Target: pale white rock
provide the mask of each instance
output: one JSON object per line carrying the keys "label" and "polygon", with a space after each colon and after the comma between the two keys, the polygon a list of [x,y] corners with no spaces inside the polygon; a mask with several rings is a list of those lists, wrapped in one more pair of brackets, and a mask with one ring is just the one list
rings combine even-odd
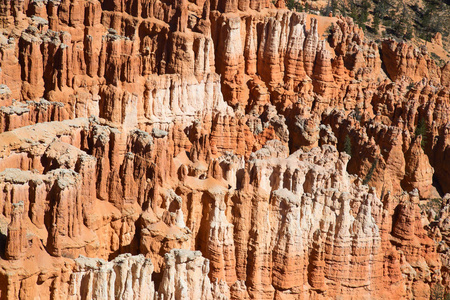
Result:
{"label": "pale white rock", "polygon": [[143,255],[132,256],[131,254],[123,254],[109,262],[95,258],[80,257],[75,260],[75,267],[70,279],[69,300],[88,299],[108,300],[116,299],[133,300],[138,299],[149,300],[153,300],[155,295],[154,284],[152,281],[153,265],[150,259],[146,259]]}
{"label": "pale white rock", "polygon": [[165,267],[160,285],[156,297],[159,300],[186,300],[193,299],[206,300],[213,299],[211,291],[211,284],[208,276],[209,270],[209,260],[202,257],[201,251],[193,251],[181,249],[172,249],[170,252],[165,254]]}
{"label": "pale white rock", "polygon": [[193,76],[165,75],[150,75],[146,83],[146,91],[144,94],[144,117],[155,123],[170,123],[177,121],[183,124],[190,123],[197,119],[202,119],[206,116],[215,113],[230,113],[234,115],[224,100],[221,91],[219,76],[213,73],[209,73],[200,82]]}

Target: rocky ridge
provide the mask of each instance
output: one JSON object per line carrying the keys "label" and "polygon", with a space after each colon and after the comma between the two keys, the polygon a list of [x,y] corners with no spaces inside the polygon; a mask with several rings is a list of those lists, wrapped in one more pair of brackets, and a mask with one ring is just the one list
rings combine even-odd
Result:
{"label": "rocky ridge", "polygon": [[450,161],[446,160],[449,138],[450,66],[438,67],[425,51],[389,39],[379,44],[365,39],[363,31],[348,18],[324,18],[286,10],[281,2],[251,1],[53,1],[0,1],[2,32],[0,40],[0,299],[66,299],[231,299],[366,298],[427,299],[438,284],[449,285],[445,222],[447,201],[443,201],[438,223],[423,216],[419,203],[450,191]]}

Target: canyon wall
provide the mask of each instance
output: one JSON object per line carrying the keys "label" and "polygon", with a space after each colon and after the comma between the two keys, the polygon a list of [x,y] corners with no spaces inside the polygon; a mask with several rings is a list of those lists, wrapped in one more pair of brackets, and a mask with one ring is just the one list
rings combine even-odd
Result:
{"label": "canyon wall", "polygon": [[0,0],[0,299],[244,299],[429,299],[438,286],[450,288],[447,237],[448,195],[440,203],[439,209],[424,210],[424,205],[450,191],[450,161],[446,155],[450,146],[450,64],[439,67],[424,49],[389,39],[380,42],[370,41],[351,18],[319,16],[285,10],[283,2],[210,0],[141,1],[81,0],[17,1]]}

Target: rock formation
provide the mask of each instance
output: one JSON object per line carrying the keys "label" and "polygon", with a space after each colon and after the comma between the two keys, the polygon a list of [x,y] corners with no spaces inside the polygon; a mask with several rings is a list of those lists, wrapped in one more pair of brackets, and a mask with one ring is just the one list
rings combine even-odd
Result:
{"label": "rock formation", "polygon": [[112,1],[108,0],[16,1],[0,0],[0,271],[0,299],[351,299],[428,299],[438,286],[450,292],[449,216],[448,197],[440,198],[450,190],[450,118],[449,63],[439,68],[425,49],[387,39],[379,43],[369,40],[351,18],[318,16],[286,10],[283,1],[252,0],[248,1]]}

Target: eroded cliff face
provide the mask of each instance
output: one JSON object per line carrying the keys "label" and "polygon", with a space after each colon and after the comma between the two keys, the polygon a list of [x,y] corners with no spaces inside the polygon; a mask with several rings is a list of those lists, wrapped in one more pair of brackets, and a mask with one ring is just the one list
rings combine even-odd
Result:
{"label": "eroded cliff face", "polygon": [[285,10],[282,1],[140,1],[5,1],[0,1],[0,53],[0,299],[270,299],[311,299],[360,298],[428,299],[437,285],[450,286],[446,233],[448,196],[435,220],[424,217],[423,202],[450,190],[450,161],[445,158],[449,145],[449,65],[439,68],[424,50],[390,40],[378,44],[365,38],[362,30],[350,19],[315,16]]}

